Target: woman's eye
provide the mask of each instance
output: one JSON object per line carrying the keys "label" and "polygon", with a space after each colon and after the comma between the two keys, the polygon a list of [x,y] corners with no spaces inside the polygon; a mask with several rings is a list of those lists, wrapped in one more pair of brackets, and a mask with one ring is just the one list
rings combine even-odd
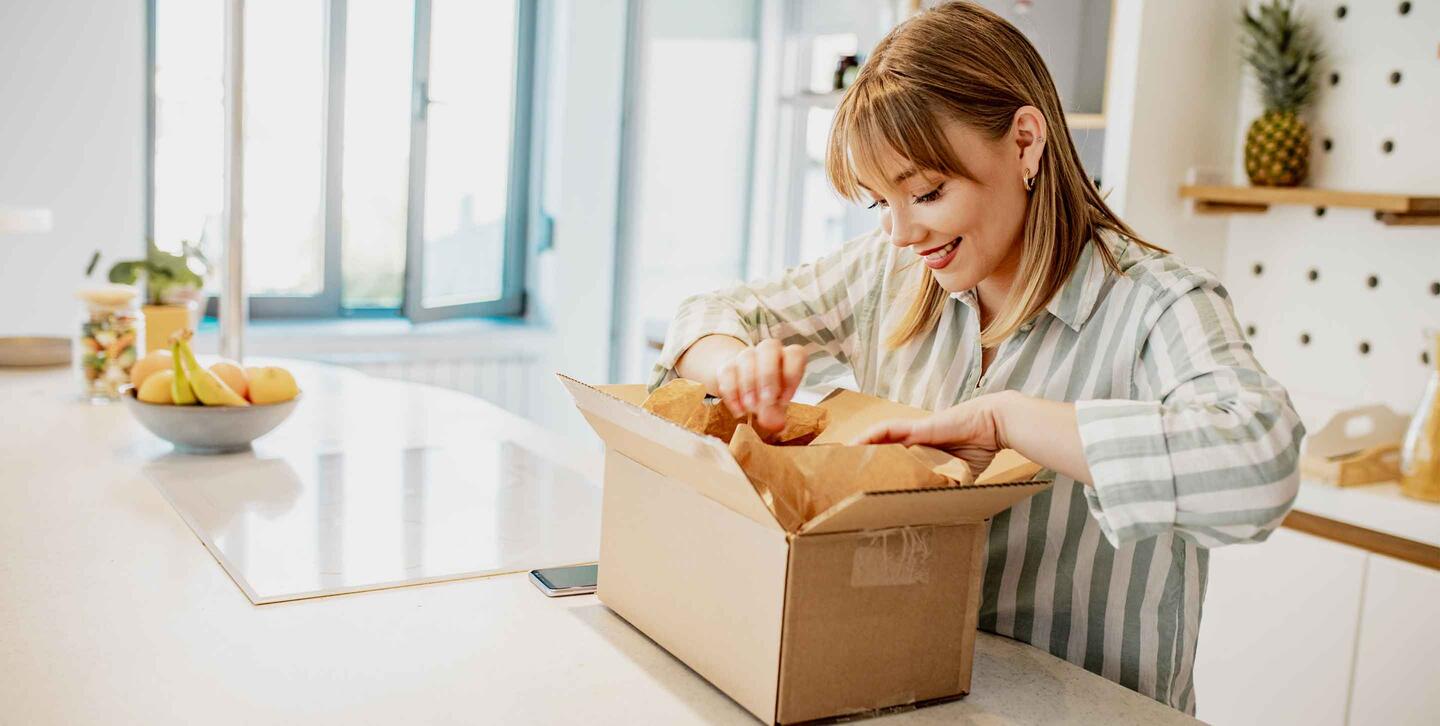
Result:
{"label": "woman's eye", "polygon": [[883,199],[873,201],[872,204],[867,207],[867,209],[886,208],[889,206]]}
{"label": "woman's eye", "polygon": [[915,198],[915,203],[921,204],[936,201],[940,196],[944,185],[942,184],[930,192]]}

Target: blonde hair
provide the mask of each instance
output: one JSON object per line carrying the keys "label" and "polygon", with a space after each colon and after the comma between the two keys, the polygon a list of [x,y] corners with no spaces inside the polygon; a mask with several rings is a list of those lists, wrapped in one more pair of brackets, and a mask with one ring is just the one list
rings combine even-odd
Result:
{"label": "blonde hair", "polygon": [[[941,122],[952,119],[994,140],[1007,135],[1017,111],[1026,105],[1040,109],[1051,130],[1036,173],[1025,219],[1023,246],[1016,279],[1003,310],[982,331],[981,346],[994,347],[1044,308],[1072,275],[1086,244],[1093,244],[1109,269],[1119,272],[1117,259],[1097,233],[1109,229],[1151,249],[1161,249],[1143,241],[1111,211],[1084,172],[1051,77],[1036,49],[1016,28],[992,12],[969,2],[952,2],[924,11],[897,26],[877,45],[837,107],[827,150],[827,175],[838,192],[854,202],[863,199],[860,177],[883,178],[878,155],[890,149],[921,169],[951,177],[974,178],[956,156],[944,134]],[[948,295],[926,267],[920,289],[898,326],[885,339],[892,350],[935,328]]]}

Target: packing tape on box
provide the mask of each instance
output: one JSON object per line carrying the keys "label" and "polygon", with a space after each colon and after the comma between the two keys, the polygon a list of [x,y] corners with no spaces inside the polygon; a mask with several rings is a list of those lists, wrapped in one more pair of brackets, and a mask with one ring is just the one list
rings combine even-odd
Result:
{"label": "packing tape on box", "polygon": [[934,533],[931,528],[902,527],[865,533],[853,557],[850,585],[854,587],[872,587],[909,585],[929,582]]}
{"label": "packing tape on box", "polygon": [[838,711],[839,716],[832,721],[840,723],[856,720],[865,720],[917,711],[919,700],[914,691],[903,691],[898,694],[875,700],[895,704],[890,706],[878,707],[871,705],[853,705]]}

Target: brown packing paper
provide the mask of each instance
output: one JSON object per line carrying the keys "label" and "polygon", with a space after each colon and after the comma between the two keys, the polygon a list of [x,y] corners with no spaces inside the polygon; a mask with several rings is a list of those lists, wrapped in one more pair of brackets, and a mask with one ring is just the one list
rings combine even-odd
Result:
{"label": "brown packing paper", "polygon": [[786,422],[782,430],[775,434],[762,434],[762,438],[765,442],[778,445],[799,446],[809,444],[827,429],[829,422],[829,413],[825,409],[804,404],[788,403],[786,410]]}
{"label": "brown packing paper", "polygon": [[971,483],[973,478],[964,462],[940,451],[926,447],[908,447],[896,444],[857,446],[838,445],[776,446],[765,443],[748,425],[741,424],[736,430],[730,444],[731,452],[785,531],[798,532],[805,523],[856,493],[866,491],[894,491],[946,487]]}
{"label": "brown packing paper", "polygon": [[658,388],[643,401],[642,408],[697,433],[714,436],[728,442],[735,427],[739,422],[724,405],[706,402],[706,391],[700,383],[684,379],[677,379]]}
{"label": "brown packing paper", "polygon": [[[706,401],[706,392],[702,384],[686,379],[675,379],[658,388],[643,401],[642,408],[697,433],[713,436],[729,443],[736,428],[743,420],[732,415],[727,407],[718,401]],[[808,444],[825,430],[830,419],[828,411],[815,406],[791,403],[786,406],[786,423],[780,431],[762,434],[762,439],[771,444],[796,446]]]}

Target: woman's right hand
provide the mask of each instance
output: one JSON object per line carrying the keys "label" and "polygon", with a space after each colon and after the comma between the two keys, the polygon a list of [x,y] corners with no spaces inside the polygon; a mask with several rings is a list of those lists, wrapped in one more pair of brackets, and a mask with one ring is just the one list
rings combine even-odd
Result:
{"label": "woman's right hand", "polygon": [[716,375],[718,393],[723,403],[737,418],[752,413],[756,427],[767,432],[777,431],[784,427],[786,405],[795,394],[803,378],[806,360],[803,347],[799,345],[782,346],[779,340],[770,339],[753,346],[747,346],[719,366]]}

